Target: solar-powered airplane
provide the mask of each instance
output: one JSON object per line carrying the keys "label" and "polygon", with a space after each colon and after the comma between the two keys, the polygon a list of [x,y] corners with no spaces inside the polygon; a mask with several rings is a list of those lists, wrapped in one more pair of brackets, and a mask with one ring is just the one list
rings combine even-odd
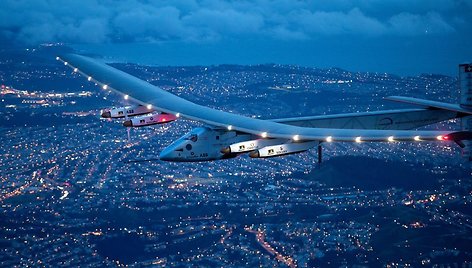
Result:
{"label": "solar-powered airplane", "polygon": [[[205,126],[196,128],[174,142],[162,151],[159,156],[160,160],[182,162],[205,161],[231,158],[247,152],[251,158],[266,158],[302,152],[318,146],[318,161],[321,161],[321,144],[332,142],[395,142],[410,141],[414,142],[427,141],[448,142],[453,141],[463,148],[463,154],[472,161],[470,149],[472,145],[472,65],[464,64],[460,65],[461,104],[452,104],[406,97],[388,97],[389,100],[411,104],[421,107],[416,109],[402,109],[371,112],[342,114],[263,120],[230,113],[196,104],[165,91],[149,83],[94,59],[74,54],[69,54],[55,58],[103,89],[117,92],[124,95],[124,99],[134,102],[136,106],[131,106],[107,109],[101,113],[104,118],[125,118],[124,127],[137,127],[168,123],[178,119],[187,119],[203,122]],[[411,130],[427,125],[455,118],[462,118],[462,131],[443,131]]]}

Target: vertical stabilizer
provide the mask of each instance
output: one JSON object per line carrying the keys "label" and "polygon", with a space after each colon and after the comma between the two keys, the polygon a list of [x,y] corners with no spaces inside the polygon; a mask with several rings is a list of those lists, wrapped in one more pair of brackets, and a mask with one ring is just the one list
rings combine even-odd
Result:
{"label": "vertical stabilizer", "polygon": [[466,108],[472,108],[472,64],[460,64],[459,67],[459,82],[461,98],[460,99],[460,103],[461,107]]}
{"label": "vertical stabilizer", "polygon": [[[462,149],[462,154],[465,159],[469,161],[472,161],[472,141],[470,140],[464,140],[461,142],[465,145]],[[462,130],[468,131],[472,131],[472,116],[467,116],[462,118],[461,119],[461,124]]]}
{"label": "vertical stabilizer", "polygon": [[[459,75],[460,97],[460,106],[464,108],[472,108],[472,64],[459,64]],[[472,161],[472,140],[464,140],[463,142],[465,146],[462,150],[463,157],[469,161]],[[461,124],[462,130],[468,131],[472,131],[472,116],[467,116],[462,118],[461,119]]]}

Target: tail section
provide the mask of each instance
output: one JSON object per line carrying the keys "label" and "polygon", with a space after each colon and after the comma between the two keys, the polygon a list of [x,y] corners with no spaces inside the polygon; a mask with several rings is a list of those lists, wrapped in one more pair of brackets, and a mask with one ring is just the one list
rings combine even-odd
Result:
{"label": "tail section", "polygon": [[459,67],[459,74],[460,98],[460,106],[466,109],[471,108],[472,108],[472,64],[460,64]]}
{"label": "tail section", "polygon": [[[459,75],[460,97],[460,107],[467,109],[472,109],[472,64],[459,64]],[[461,142],[463,142],[464,146],[462,149],[462,154],[465,159],[472,162],[472,140],[465,140]],[[461,119],[461,126],[462,130],[467,131],[472,131],[472,116],[467,116],[462,118]]]}
{"label": "tail section", "polygon": [[[466,160],[471,161],[472,161],[472,140],[462,140],[463,147],[462,145],[462,155]],[[461,126],[462,130],[467,131],[472,131],[472,116],[469,116],[461,118]]]}
{"label": "tail section", "polygon": [[[460,118],[462,131],[470,133],[472,132],[472,63],[459,65],[459,76],[460,98],[459,104],[448,103],[400,96],[392,96],[387,98],[388,100],[410,104],[431,110],[443,110],[452,112],[456,112],[456,115],[450,118]],[[470,135],[458,135],[461,136],[454,140],[462,147],[462,153],[463,157],[472,163],[472,141]]]}

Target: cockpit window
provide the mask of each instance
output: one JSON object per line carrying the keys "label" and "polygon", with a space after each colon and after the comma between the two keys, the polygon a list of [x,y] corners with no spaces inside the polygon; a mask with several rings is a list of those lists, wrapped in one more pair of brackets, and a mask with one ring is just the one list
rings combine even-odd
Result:
{"label": "cockpit window", "polygon": [[184,139],[187,140],[191,140],[192,142],[196,142],[198,140],[198,136],[196,134],[192,134],[190,135],[186,138]]}

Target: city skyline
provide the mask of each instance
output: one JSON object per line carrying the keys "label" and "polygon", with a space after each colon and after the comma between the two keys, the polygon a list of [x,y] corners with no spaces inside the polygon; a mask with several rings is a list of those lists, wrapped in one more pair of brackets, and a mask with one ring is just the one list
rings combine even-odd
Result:
{"label": "city skyline", "polygon": [[[222,161],[195,163],[174,163],[155,160],[159,151],[194,126],[192,121],[178,120],[163,126],[133,129],[129,141],[122,123],[99,119],[101,108],[126,105],[123,98],[100,89],[53,59],[45,64],[37,54],[45,53],[39,50],[23,52],[25,63],[10,64],[18,55],[5,56],[0,63],[0,79],[5,86],[0,92],[0,129],[2,133],[0,207],[0,244],[4,246],[0,254],[0,266],[48,265],[53,266],[159,265],[164,266],[257,266],[322,267],[347,264],[377,267],[396,263],[402,265],[469,265],[472,216],[468,210],[471,199],[470,169],[464,164],[457,145],[437,143],[328,144],[325,148],[325,163],[315,166],[316,151],[267,159],[254,159],[244,156]],[[457,83],[457,78],[431,75],[403,78],[391,75],[346,72],[338,69],[319,69],[280,65],[193,67],[155,67],[130,64],[118,64],[114,66],[160,86],[182,97],[209,105],[217,105],[242,114],[276,118],[292,114],[302,115],[362,111],[399,107],[380,100],[390,94],[416,96],[456,103],[458,94],[451,94],[451,87]],[[459,127],[457,122],[444,122],[432,128],[451,129]]]}
{"label": "city skyline", "polygon": [[[421,141],[421,136],[410,136],[410,142],[386,135],[381,142],[369,142],[354,134],[349,142],[334,141],[334,136],[323,135],[323,161],[318,163],[318,147],[297,153],[265,158],[250,157],[254,151],[223,160],[196,162],[162,162],[159,155],[186,134],[206,125],[184,117],[193,112],[174,105],[165,106],[171,114],[155,114],[111,120],[112,107],[132,106],[135,95],[144,96],[137,85],[121,96],[110,91],[123,81],[109,81],[102,71],[80,76],[86,69],[61,60],[61,54],[76,53],[95,58],[147,82],[148,94],[161,87],[161,97],[169,93],[200,105],[255,119],[335,115],[391,110],[435,115],[424,119],[438,122],[418,130],[455,132],[472,128],[469,114],[471,65],[457,65],[472,60],[472,2],[468,0],[352,0],[293,1],[289,0],[123,0],[52,1],[48,0],[3,0],[0,9],[0,215],[0,267],[289,267],[472,267],[472,175],[469,140],[454,142],[449,135],[430,136],[435,141]],[[405,96],[434,101],[450,112],[385,101],[387,96]],[[404,114],[396,118],[378,118],[379,130],[396,122],[412,124],[416,121]],[[181,152],[195,153],[196,141],[210,141],[209,137],[191,135]],[[145,99],[140,111],[161,105],[156,99]],[[231,134],[240,126],[234,122],[218,130]],[[215,142],[214,151],[221,155],[232,149]],[[154,123],[163,119],[168,123],[126,129],[128,125]],[[341,124],[357,133],[357,119]],[[269,131],[257,129],[261,138],[279,127]],[[293,141],[300,141],[299,132],[290,134]],[[441,114],[450,120],[439,121]],[[222,141],[220,134],[212,139]]]}

